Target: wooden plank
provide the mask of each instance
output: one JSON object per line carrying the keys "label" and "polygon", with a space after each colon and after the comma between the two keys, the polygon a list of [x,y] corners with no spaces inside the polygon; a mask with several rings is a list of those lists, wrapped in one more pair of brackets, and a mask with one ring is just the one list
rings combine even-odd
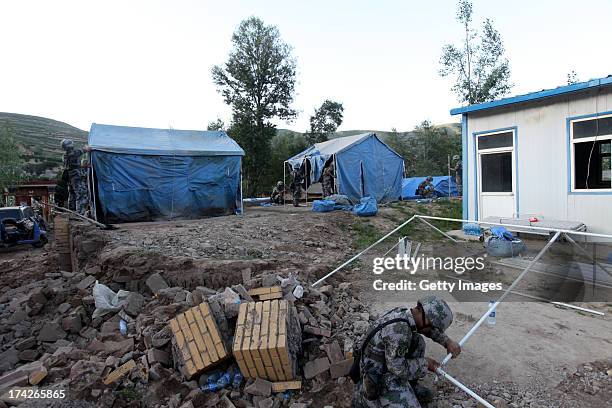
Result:
{"label": "wooden plank", "polygon": [[255,288],[248,291],[249,295],[253,296],[257,296],[265,294],[269,294],[271,292],[271,288],[269,287],[261,287],[259,288]]}
{"label": "wooden plank", "polygon": [[251,343],[249,350],[252,356],[257,371],[258,377],[265,378],[266,374],[264,366],[259,350],[260,340],[261,342],[260,336],[262,317],[262,302],[256,302],[255,305],[255,313],[253,321],[253,330],[252,334]]}
{"label": "wooden plank", "polygon": [[186,311],[185,310],[184,315],[186,319],[189,324],[195,323],[195,319],[193,313],[191,309],[190,309]]}
{"label": "wooden plank", "polygon": [[251,338],[253,323],[253,315],[251,311],[254,310],[254,303],[250,302],[246,304],[249,305],[248,306],[245,324],[244,326],[243,341],[241,348],[244,357],[245,363],[249,370],[249,378],[257,378],[257,373],[255,368],[254,363],[249,350]]}
{"label": "wooden plank", "polygon": [[106,386],[116,381],[122,377],[136,367],[136,363],[132,358],[129,361],[119,367],[115,370],[110,373],[103,381]]}
{"label": "wooden plank", "polygon": [[262,323],[261,327],[260,340],[259,351],[265,368],[266,374],[268,379],[273,380],[276,378],[276,374],[272,366],[272,362],[268,348],[269,327],[270,313],[270,301],[264,301],[262,308]]}
{"label": "wooden plank", "polygon": [[208,328],[208,330],[210,334],[213,339],[213,343],[222,343],[222,339],[220,338],[220,334],[215,322],[212,317],[211,315],[205,317],[205,321]]}
{"label": "wooden plank", "polygon": [[278,339],[278,327],[279,305],[280,307],[279,301],[275,300],[271,302],[270,327],[270,334],[268,340],[268,348],[271,358],[272,362],[272,366],[276,374],[276,380],[279,381],[286,380],[282,366],[282,363],[279,357],[276,347]]}
{"label": "wooden plank", "polygon": [[273,393],[277,393],[282,392],[288,390],[294,390],[301,389],[301,380],[294,380],[296,381],[277,382],[273,382],[272,385],[272,391]]}
{"label": "wooden plank", "polygon": [[179,332],[180,330],[180,328],[176,318],[170,320],[169,324],[173,333],[175,334]]}
{"label": "wooden plank", "polygon": [[185,338],[188,342],[193,340],[193,334],[192,334],[186,319],[184,315],[182,314],[178,316],[177,317],[178,321]]}
{"label": "wooden plank", "polygon": [[206,333],[203,337],[205,344],[206,344],[206,348],[210,356],[211,360],[211,361],[215,362],[219,360],[219,357],[217,353],[213,342],[211,337],[209,333]]}
{"label": "wooden plank", "polygon": [[262,295],[259,296],[259,299],[263,301],[266,300],[279,299],[283,297],[283,296],[282,292],[273,292],[273,293]]}
{"label": "wooden plank", "polygon": [[204,363],[202,359],[195,343],[195,342],[192,341],[187,344],[191,353],[193,361],[197,370],[198,371],[199,371],[205,368]]}

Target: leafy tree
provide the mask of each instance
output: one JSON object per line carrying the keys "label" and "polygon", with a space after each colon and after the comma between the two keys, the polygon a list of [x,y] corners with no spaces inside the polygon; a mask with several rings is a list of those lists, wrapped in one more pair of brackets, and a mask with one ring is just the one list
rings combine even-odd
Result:
{"label": "leafy tree", "polygon": [[327,141],[329,134],[335,132],[342,123],[343,121],[343,113],[344,109],[342,103],[329,100],[325,100],[319,108],[315,109],[314,115],[310,116],[310,130],[307,134],[308,142],[311,144]]}
{"label": "leafy tree", "polygon": [[214,121],[212,121],[208,123],[207,128],[208,131],[221,131],[225,129],[225,123],[219,118],[218,118]]}
{"label": "leafy tree", "polygon": [[270,155],[270,142],[275,133],[275,126],[270,122],[275,118],[288,121],[293,119],[297,113],[290,106],[293,101],[296,78],[296,62],[293,56],[291,47],[282,41],[278,29],[272,25],[265,25],[263,21],[256,17],[250,17],[240,23],[232,37],[233,48],[226,63],[222,66],[213,66],[212,77],[226,103],[232,107],[232,123],[229,132],[245,151],[243,167],[246,194],[252,196],[262,187],[260,184],[265,174]]}
{"label": "leafy tree", "polygon": [[508,93],[511,88],[509,60],[504,56],[505,52],[501,36],[494,27],[490,19],[485,20],[480,34],[472,25],[472,16],[473,12],[472,3],[468,0],[460,0],[458,5],[457,20],[462,24],[464,31],[464,38],[459,46],[448,44],[443,47],[440,61],[441,67],[439,74],[443,77],[451,76],[455,80],[451,90],[457,95],[460,102],[470,104],[480,103],[496,99]]}
{"label": "leafy tree", "polygon": [[459,133],[450,131],[449,128],[433,126],[430,121],[425,120],[415,127],[414,131],[410,134],[391,133],[385,141],[393,149],[404,158],[407,175],[411,177],[413,176],[444,175],[448,174],[448,156],[461,155],[461,137]]}
{"label": "leafy tree", "polygon": [[0,204],[3,204],[4,198],[4,192],[8,187],[17,183],[23,176],[22,163],[18,146],[14,139],[12,129],[6,124],[0,128]]}
{"label": "leafy tree", "polygon": [[575,70],[571,70],[567,75],[567,85],[570,85],[575,84],[579,82],[578,76]]}

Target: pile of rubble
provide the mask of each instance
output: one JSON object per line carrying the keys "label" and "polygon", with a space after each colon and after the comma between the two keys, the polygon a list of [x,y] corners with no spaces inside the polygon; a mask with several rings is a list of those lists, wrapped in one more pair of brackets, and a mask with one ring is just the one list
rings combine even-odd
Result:
{"label": "pile of rubble", "polygon": [[[33,386],[66,390],[68,400],[84,400],[101,407],[142,406],[159,407],[225,406],[248,407],[309,406],[309,393],[315,393],[331,382],[345,384],[352,361],[353,341],[368,329],[370,320],[376,319],[352,293],[349,283],[315,289],[308,284],[317,276],[313,270],[302,274],[271,272],[270,262],[265,260],[231,263],[205,261],[206,268],[190,259],[151,256],[134,248],[122,247],[100,253],[103,240],[78,253],[83,272],[47,272],[42,279],[5,291],[0,298],[0,394],[4,394],[0,406],[22,402],[8,397],[5,392],[10,387]],[[256,301],[260,304],[283,300],[295,318],[287,320],[287,346],[294,361],[291,373],[281,378],[254,377],[233,355],[236,325],[240,318],[241,308]],[[219,346],[225,353],[215,353],[216,359],[191,371],[185,368],[185,354],[178,338],[180,316],[186,313],[189,320],[192,308],[204,311],[191,322],[194,328],[207,326],[198,319],[213,318],[218,342],[213,341],[206,350]]]}

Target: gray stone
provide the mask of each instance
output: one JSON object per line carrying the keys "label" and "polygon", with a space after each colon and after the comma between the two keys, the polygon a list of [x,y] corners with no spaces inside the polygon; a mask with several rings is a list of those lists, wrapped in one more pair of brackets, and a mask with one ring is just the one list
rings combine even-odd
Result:
{"label": "gray stone", "polygon": [[45,342],[53,342],[57,340],[65,338],[67,334],[58,323],[53,322],[49,322],[44,325],[41,329],[38,335],[37,340]]}
{"label": "gray stone", "polygon": [[353,362],[353,358],[348,359],[333,363],[330,368],[331,377],[334,379],[346,376],[348,375],[352,366]]}
{"label": "gray stone", "polygon": [[140,293],[130,292],[126,299],[126,303],[123,308],[128,315],[133,316],[137,316],[140,312],[142,308],[145,303],[145,298]]}
{"label": "gray stone", "polygon": [[330,368],[330,363],[327,357],[323,357],[307,362],[304,366],[304,376],[306,379],[310,379],[326,371]]}
{"label": "gray stone", "polygon": [[95,283],[96,279],[95,276],[91,276],[91,275],[86,277],[76,285],[77,289],[81,290],[85,290],[86,289],[90,286]]}
{"label": "gray stone", "polygon": [[72,306],[68,303],[63,303],[59,305],[57,309],[59,313],[63,314],[67,312],[71,309]]}
{"label": "gray stone", "polygon": [[247,393],[256,396],[267,397],[271,395],[272,389],[272,383],[266,380],[260,378],[256,378],[255,381],[244,389],[245,393]]}
{"label": "gray stone", "polygon": [[159,273],[154,273],[147,278],[146,282],[145,282],[148,288],[155,294],[159,292],[160,290],[169,288],[169,286],[164,279]]}
{"label": "gray stone", "polygon": [[24,339],[15,344],[15,348],[19,351],[20,351],[32,348],[36,346],[37,342],[35,337],[31,337]]}

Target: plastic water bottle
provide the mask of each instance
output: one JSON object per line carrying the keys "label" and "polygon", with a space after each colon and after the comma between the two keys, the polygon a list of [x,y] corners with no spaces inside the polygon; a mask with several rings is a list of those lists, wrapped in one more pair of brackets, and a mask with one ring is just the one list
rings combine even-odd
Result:
{"label": "plastic water bottle", "polygon": [[294,290],[293,292],[293,296],[297,299],[299,299],[303,296],[304,292],[304,288],[300,285],[297,285]]}
{"label": "plastic water bottle", "polygon": [[224,388],[231,383],[231,377],[229,373],[225,373],[224,375],[220,377],[216,384],[219,390],[220,389]]}
{"label": "plastic water bottle", "polygon": [[120,332],[124,337],[127,333],[127,323],[125,320],[121,319],[119,322],[119,326]]}
{"label": "plastic water bottle", "polygon": [[[495,326],[496,322],[496,309],[494,309],[494,310],[490,312],[487,318],[487,324],[490,328],[491,327]],[[495,303],[495,302],[491,300],[489,303],[489,310]]]}
{"label": "plastic water bottle", "polygon": [[237,389],[241,384],[243,380],[243,377],[240,371],[238,371],[234,376],[232,386]]}

